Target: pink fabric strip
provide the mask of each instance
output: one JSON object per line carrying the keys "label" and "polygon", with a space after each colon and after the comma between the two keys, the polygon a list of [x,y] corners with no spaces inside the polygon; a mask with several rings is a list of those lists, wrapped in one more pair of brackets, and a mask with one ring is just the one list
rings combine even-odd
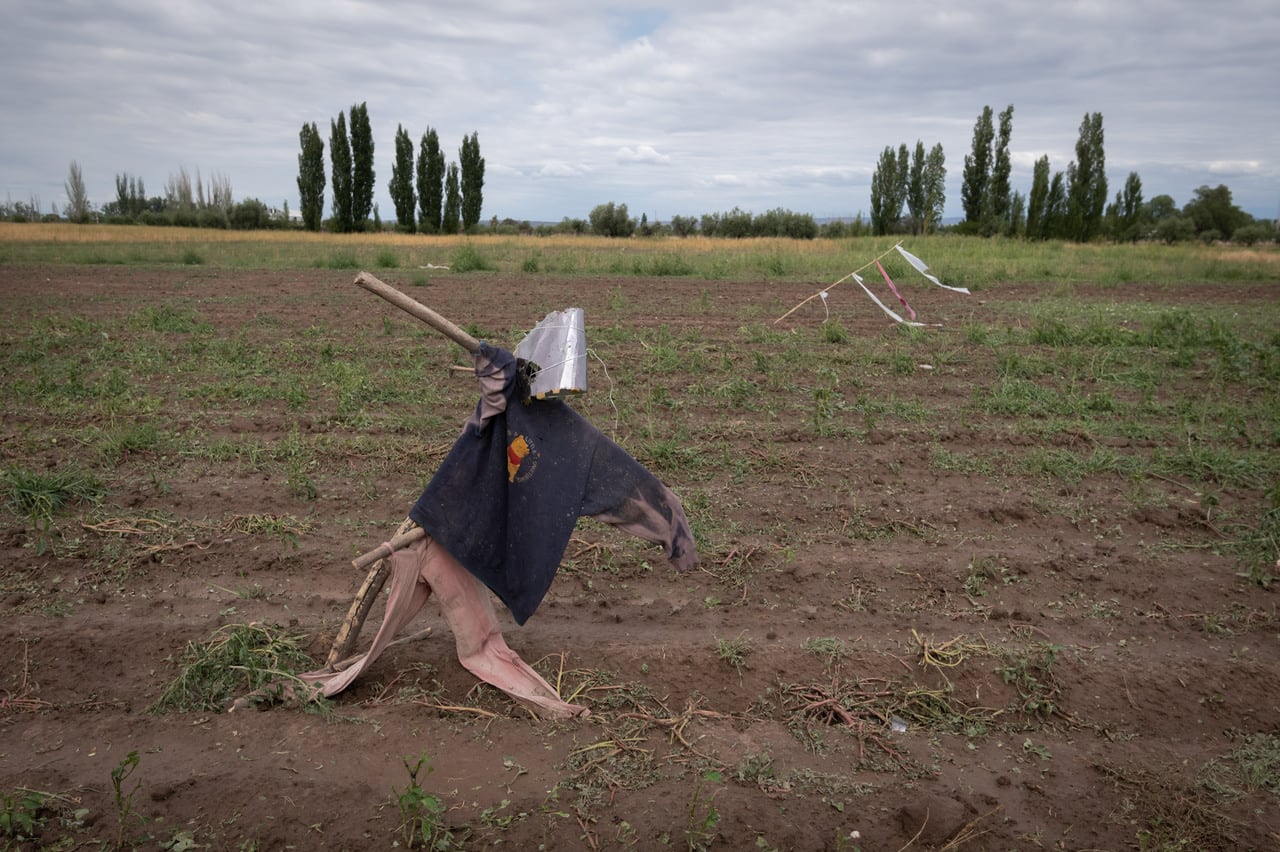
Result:
{"label": "pink fabric strip", "polygon": [[883,278],[894,295],[898,300],[906,309],[911,320],[915,320],[917,315],[914,310],[900,294],[881,263],[877,259],[876,264]]}

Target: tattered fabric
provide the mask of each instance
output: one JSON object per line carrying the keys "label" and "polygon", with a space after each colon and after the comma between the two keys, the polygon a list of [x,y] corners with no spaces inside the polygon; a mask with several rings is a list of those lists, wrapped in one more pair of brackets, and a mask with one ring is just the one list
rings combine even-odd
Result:
{"label": "tattered fabric", "polygon": [[524,389],[514,354],[484,343],[473,357],[482,397],[456,443],[410,512],[410,517],[501,600],[519,624],[524,624],[542,601],[553,580],[579,516],[589,516],[664,547],[667,558],[682,572],[698,563],[695,544],[680,500],[640,463],[562,401],[554,399],[524,401]]}

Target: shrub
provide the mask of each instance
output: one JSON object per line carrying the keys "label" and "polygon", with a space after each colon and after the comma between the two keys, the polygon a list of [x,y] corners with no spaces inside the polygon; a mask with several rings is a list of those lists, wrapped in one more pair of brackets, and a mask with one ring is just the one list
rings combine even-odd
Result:
{"label": "shrub", "polygon": [[450,268],[455,272],[490,271],[495,268],[483,255],[479,253],[470,242],[461,247],[452,260]]}
{"label": "shrub", "polygon": [[1248,246],[1261,242],[1275,242],[1275,230],[1263,224],[1255,223],[1238,228],[1233,232],[1232,241]]}
{"label": "shrub", "polygon": [[234,205],[231,209],[229,220],[230,227],[238,230],[264,229],[270,226],[270,218],[267,206],[261,201],[255,198],[248,198]]}
{"label": "shrub", "polygon": [[229,225],[227,213],[223,210],[218,208],[207,208],[200,211],[198,217],[198,227],[205,228],[227,229]]}
{"label": "shrub", "polygon": [[1160,220],[1156,225],[1154,232],[1155,238],[1162,242],[1169,244],[1191,240],[1195,237],[1195,224],[1190,218],[1180,215],[1171,215]]}

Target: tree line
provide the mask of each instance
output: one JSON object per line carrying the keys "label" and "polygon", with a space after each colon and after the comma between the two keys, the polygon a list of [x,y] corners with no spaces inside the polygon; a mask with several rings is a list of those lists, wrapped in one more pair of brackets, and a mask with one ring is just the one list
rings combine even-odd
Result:
{"label": "tree line", "polygon": [[[402,125],[398,125],[394,141],[395,157],[388,188],[395,210],[395,226],[398,231],[449,234],[473,231],[478,225],[482,210],[485,160],[481,155],[477,132],[464,136],[457,161],[446,164],[437,132],[429,126],[420,138],[416,166],[412,138]],[[344,112],[331,121],[329,136],[332,218],[326,223],[323,217],[325,194],[324,141],[315,123],[303,124],[299,134],[298,183],[303,229],[318,231],[327,224],[328,229],[342,233],[382,228],[373,197],[375,184],[374,143],[366,103],[351,106],[350,130]]]}
{"label": "tree line", "polygon": [[[286,228],[290,225],[287,201],[282,209],[270,208],[256,197],[234,201],[230,177],[216,170],[206,179],[198,168],[193,175],[184,165],[168,176],[162,194],[148,195],[144,178],[126,172],[115,175],[115,197],[96,210],[88,197],[82,169],[77,161],[72,161],[64,187],[67,198],[63,213],[68,221],[80,223],[96,221],[112,224],[141,224],[165,226],[248,229]],[[61,221],[55,206],[50,214],[39,214],[39,203],[33,199],[30,205],[0,205],[0,220],[40,221]]]}
{"label": "tree line", "polygon": [[[1028,196],[1012,188],[1011,146],[1014,106],[1010,105],[998,115],[986,105],[975,122],[970,152],[964,158],[961,204],[965,216],[957,225],[944,226],[946,158],[941,144],[885,146],[872,174],[869,217],[818,223],[811,215],[778,208],[757,215],[740,209],[694,216],[675,215],[666,223],[631,219],[625,203],[598,204],[585,219],[566,218],[559,224],[538,226],[495,217],[481,227],[485,163],[476,133],[463,137],[456,161],[446,163],[437,132],[429,126],[416,147],[404,125],[397,125],[389,190],[395,210],[395,228],[406,233],[590,233],[613,237],[666,235],[738,238],[770,236],[796,239],[941,232],[1036,239],[1137,241],[1232,240],[1243,244],[1276,239],[1275,222],[1257,220],[1234,204],[1229,187],[1200,186],[1180,209],[1168,194],[1145,200],[1139,175],[1132,171],[1109,202],[1102,114],[1087,113],[1080,125],[1074,161],[1053,173],[1047,154],[1035,161]],[[277,210],[252,197],[235,203],[229,178],[215,171],[206,181],[197,168],[194,177],[183,167],[169,176],[162,195],[148,195],[142,177],[126,173],[115,175],[116,197],[97,211],[89,200],[79,163],[72,161],[66,183],[65,217],[70,220],[243,229],[293,227],[287,202]],[[297,178],[302,228],[343,232],[381,230],[384,226],[373,198],[375,188],[374,141],[366,103],[361,102],[330,121],[328,169],[325,160],[325,139],[314,122],[302,124]],[[0,221],[60,220],[56,205],[44,215],[38,198],[25,202],[0,202]],[[331,217],[324,219],[325,189],[331,189]]]}
{"label": "tree line", "polygon": [[[961,196],[964,219],[953,228],[956,233],[1086,242],[1100,237],[1124,242],[1143,239],[1173,242],[1199,238],[1208,241],[1225,239],[1249,243],[1275,238],[1275,226],[1259,222],[1234,204],[1226,185],[1196,188],[1192,199],[1179,211],[1171,197],[1163,194],[1145,202],[1139,175],[1132,171],[1109,203],[1102,113],[1086,113],[1079,128],[1074,158],[1063,171],[1052,172],[1047,154],[1035,161],[1028,197],[1012,189],[1009,147],[1012,136],[1014,106],[1010,105],[996,117],[991,107],[986,105],[975,122],[970,153],[965,155]],[[919,140],[910,159],[906,145],[885,147],[871,181],[870,224],[874,234],[927,233],[933,229],[944,203],[945,158],[940,144],[926,154]]]}

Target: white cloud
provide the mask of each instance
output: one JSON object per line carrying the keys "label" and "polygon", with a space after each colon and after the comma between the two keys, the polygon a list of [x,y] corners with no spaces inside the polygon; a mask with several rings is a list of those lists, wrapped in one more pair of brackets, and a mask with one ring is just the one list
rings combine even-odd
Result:
{"label": "white cloud", "polygon": [[582,164],[573,164],[561,162],[547,162],[531,173],[538,177],[563,178],[572,178],[584,176],[589,173],[590,169]]}
{"label": "white cloud", "polygon": [[1254,159],[1247,161],[1213,161],[1208,164],[1209,173],[1217,175],[1251,175],[1260,173],[1262,169],[1262,164]]}
{"label": "white cloud", "polygon": [[616,151],[616,159],[618,163],[623,165],[636,163],[641,164],[653,164],[664,165],[670,163],[672,157],[660,153],[651,146],[647,145],[638,145],[634,147],[624,146]]}

